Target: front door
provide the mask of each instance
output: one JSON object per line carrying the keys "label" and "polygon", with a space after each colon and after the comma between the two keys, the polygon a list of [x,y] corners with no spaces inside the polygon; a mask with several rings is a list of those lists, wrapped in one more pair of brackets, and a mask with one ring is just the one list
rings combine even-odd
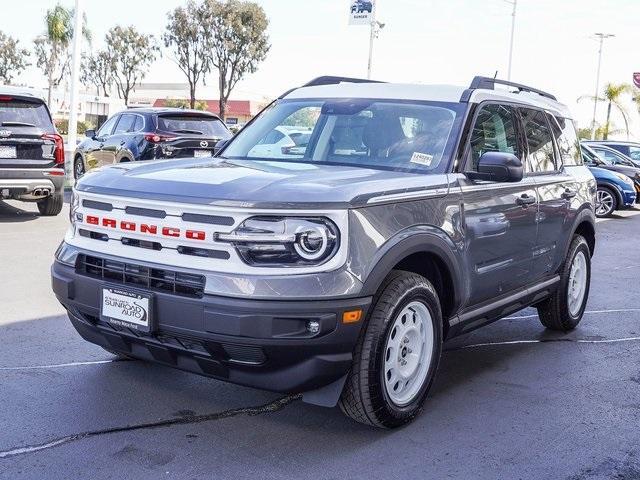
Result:
{"label": "front door", "polygon": [[[464,222],[469,295],[467,306],[474,306],[516,290],[532,282],[533,278],[532,271],[533,254],[536,243],[537,231],[536,221],[538,210],[535,180],[529,176],[516,183],[473,181],[462,175],[459,180],[463,196]],[[465,171],[477,169],[477,162],[483,153],[493,151],[507,152],[518,156],[524,163],[525,153],[517,113],[513,106],[499,104],[482,104],[471,128],[467,149]]]}

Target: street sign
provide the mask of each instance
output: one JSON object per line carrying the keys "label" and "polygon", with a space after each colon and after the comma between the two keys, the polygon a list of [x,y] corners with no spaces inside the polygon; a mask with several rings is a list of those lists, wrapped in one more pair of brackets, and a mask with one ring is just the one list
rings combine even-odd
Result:
{"label": "street sign", "polygon": [[633,82],[636,87],[640,88],[640,72],[637,72],[633,73]]}
{"label": "street sign", "polygon": [[370,26],[375,18],[375,0],[350,0],[350,8],[349,25],[365,25]]}

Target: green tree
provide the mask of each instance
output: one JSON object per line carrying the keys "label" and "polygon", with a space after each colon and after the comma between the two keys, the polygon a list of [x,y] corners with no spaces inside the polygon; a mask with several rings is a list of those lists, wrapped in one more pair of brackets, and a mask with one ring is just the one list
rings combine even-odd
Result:
{"label": "green tree", "polygon": [[184,7],[179,7],[168,13],[168,24],[162,38],[166,47],[172,48],[175,62],[187,78],[189,84],[190,102],[190,108],[196,108],[196,88],[199,81],[204,79],[206,74],[210,72],[212,65],[210,53],[212,49],[212,32],[209,28],[209,10],[204,3],[197,3],[193,0],[189,0]]}
{"label": "green tree", "polygon": [[206,111],[208,108],[207,102],[203,100],[195,100],[195,101],[184,99],[173,99],[167,98],[165,101],[165,106],[171,108],[181,108],[183,109],[190,108],[203,111]]}
{"label": "green tree", "polygon": [[29,64],[27,60],[29,55],[29,50],[19,47],[19,41],[1,31],[0,32],[0,81],[4,83],[11,83],[14,75],[20,74]]}
{"label": "green tree", "polygon": [[212,64],[218,71],[218,83],[220,95],[219,104],[220,117],[225,120],[226,106],[230,95],[235,86],[245,75],[256,71],[259,63],[265,59],[270,47],[267,31],[269,21],[262,7],[253,2],[237,0],[206,0],[207,14],[207,27],[212,33],[212,41],[211,60]]}
{"label": "green tree", "polygon": [[108,97],[110,88],[113,82],[113,71],[115,67],[115,62],[113,58],[106,49],[89,55],[85,55],[82,60],[81,69],[81,80],[83,84],[95,86],[98,94]]}
{"label": "green tree", "polygon": [[[34,40],[34,46],[38,67],[47,75],[48,85],[48,104],[51,108],[52,90],[59,85],[70,67],[71,56],[69,50],[69,46],[73,38],[73,27],[74,9],[67,8],[58,3],[54,8],[47,10],[45,17],[46,29],[45,33]],[[86,26],[86,15],[83,20],[83,35],[87,41],[91,41],[91,35]]]}
{"label": "green tree", "polygon": [[139,33],[133,26],[125,27],[117,26],[109,30],[106,36],[107,49],[113,62],[113,80],[120,98],[124,100],[125,104],[128,104],[130,93],[134,88],[145,76],[159,53],[159,48],[153,35]]}
{"label": "green tree", "polygon": [[607,108],[606,119],[604,123],[600,128],[603,128],[602,133],[602,139],[607,141],[609,134],[618,133],[613,131],[609,128],[612,126],[611,117],[612,107],[615,107],[622,117],[625,124],[625,127],[627,138],[629,137],[629,128],[628,113],[621,102],[621,98],[624,93],[631,92],[631,86],[627,84],[622,84],[606,83],[604,89],[603,94],[596,97],[594,96],[581,96],[578,100],[588,99],[592,101],[599,101],[607,103]]}

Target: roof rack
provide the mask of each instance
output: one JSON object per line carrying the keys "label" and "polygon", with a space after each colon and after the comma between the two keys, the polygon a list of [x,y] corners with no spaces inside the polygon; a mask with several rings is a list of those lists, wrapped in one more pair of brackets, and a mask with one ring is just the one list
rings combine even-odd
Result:
{"label": "roof rack", "polygon": [[521,84],[509,81],[489,77],[475,76],[471,83],[470,87],[464,93],[461,101],[468,101],[472,91],[476,89],[484,89],[495,90],[495,84],[509,86],[515,88],[519,92],[527,92],[534,93],[552,100],[557,101],[557,98],[552,94]]}
{"label": "roof rack", "polygon": [[338,84],[343,82],[350,83],[385,83],[380,81],[366,79],[345,77],[335,76],[320,76],[303,85],[303,87],[319,86],[326,85],[331,85]]}

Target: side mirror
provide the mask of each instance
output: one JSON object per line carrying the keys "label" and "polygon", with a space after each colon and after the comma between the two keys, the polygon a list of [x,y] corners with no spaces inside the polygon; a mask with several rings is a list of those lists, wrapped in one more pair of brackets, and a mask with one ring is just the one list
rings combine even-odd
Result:
{"label": "side mirror", "polygon": [[95,130],[93,129],[87,129],[85,132],[85,136],[92,139],[95,138],[96,134]]}
{"label": "side mirror", "polygon": [[504,152],[486,152],[479,159],[477,172],[471,171],[464,173],[467,177],[473,180],[481,180],[499,182],[517,182],[522,180],[523,176],[523,166],[521,160],[513,154]]}

